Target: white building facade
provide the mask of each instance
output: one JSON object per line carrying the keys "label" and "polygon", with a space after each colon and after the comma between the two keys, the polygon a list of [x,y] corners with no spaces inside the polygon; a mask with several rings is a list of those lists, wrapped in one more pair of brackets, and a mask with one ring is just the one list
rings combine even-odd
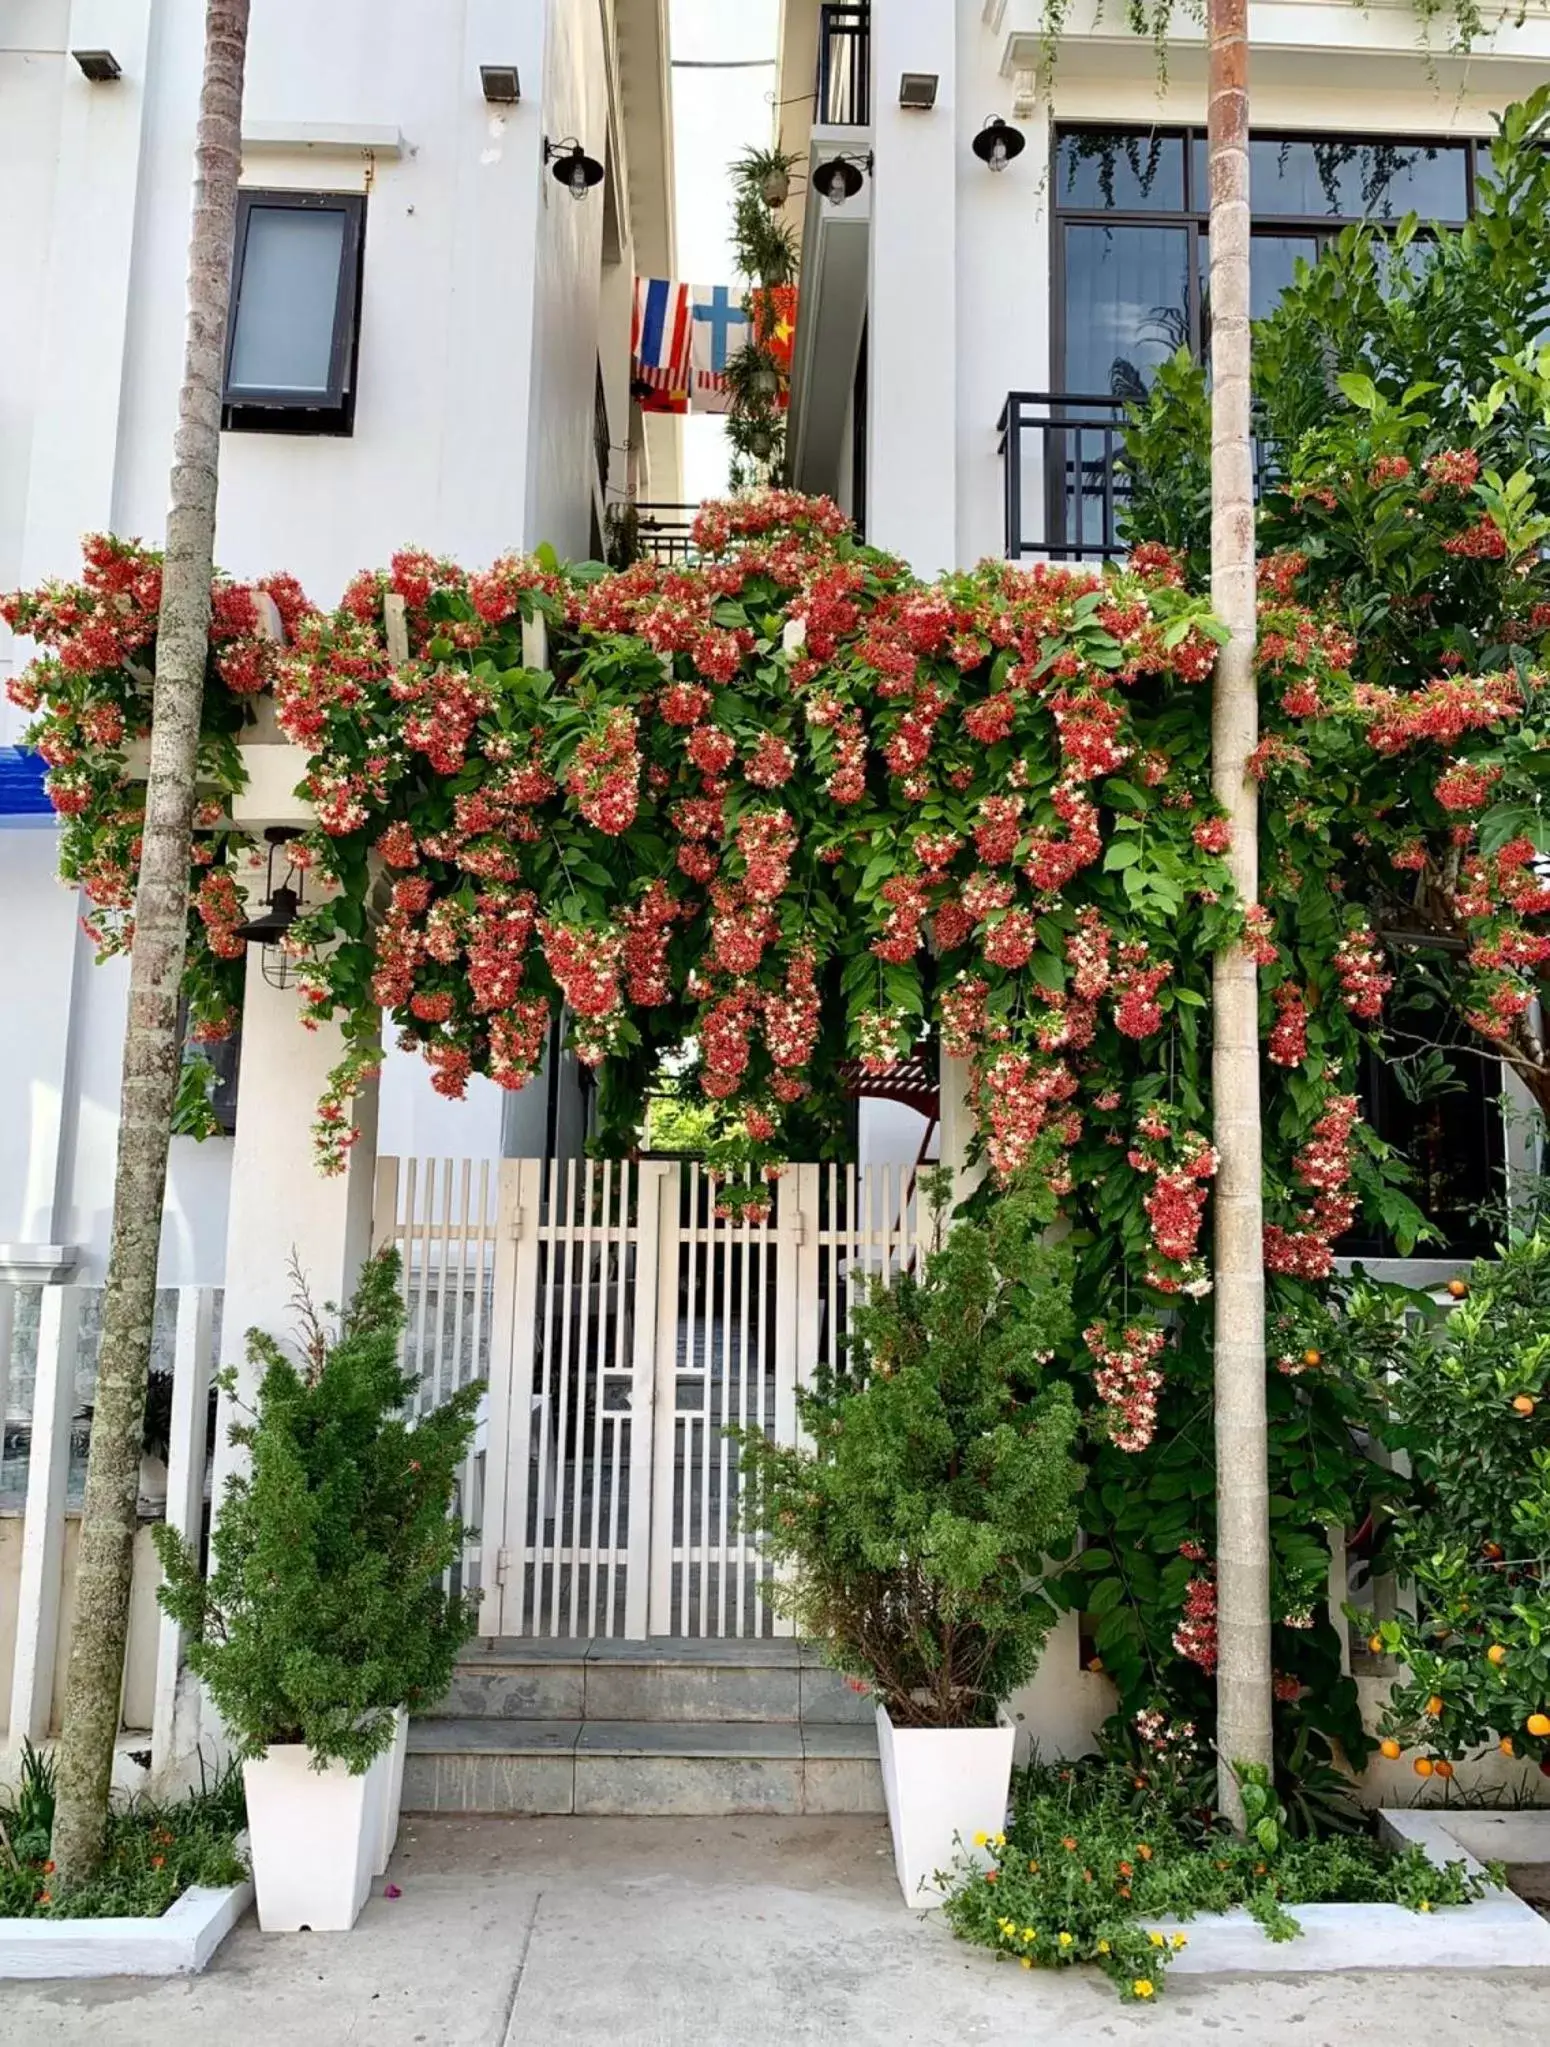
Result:
{"label": "white building facade", "polygon": [[[672,273],[671,158],[664,0],[453,0],[429,10],[408,0],[268,0],[253,9],[244,116],[244,194],[347,202],[358,243],[346,420],[240,409],[222,444],[217,560],[239,578],[288,568],[320,604],[334,603],[352,573],[414,543],[474,565],[544,540],[575,559],[599,552],[607,506],[629,495],[679,496],[675,422],[642,419],[628,392],[633,274]],[[83,532],[102,529],[160,544],[181,366],[193,143],[203,52],[199,0],[20,0],[0,20],[0,184],[11,226],[0,382],[0,589],[73,575]],[[106,1253],[127,967],[95,967],[71,897],[53,883],[54,831],[27,763],[9,754],[0,804],[0,946],[17,971],[0,994],[0,1277],[66,1270],[99,1281]],[[217,1284],[223,1276],[231,1139],[175,1140],[163,1259],[166,1284]],[[411,1064],[394,1062],[384,1083],[390,1137],[397,1148],[500,1154],[501,1103],[486,1084],[462,1116],[435,1101]],[[603,167],[603,182],[578,204],[550,173],[545,143],[575,140]],[[120,76],[93,83],[70,53],[108,50]],[[509,70],[517,99],[485,98],[484,68]],[[0,686],[28,655],[0,627]],[[0,746],[14,747],[27,717],[0,702]]]}
{"label": "white building facade", "polygon": [[[217,562],[238,578],[286,568],[326,607],[354,573],[414,544],[476,566],[547,540],[572,559],[601,553],[609,508],[630,496],[680,497],[677,422],[642,417],[629,388],[634,274],[672,275],[674,246],[666,0],[266,0],[253,8],[246,75],[238,271],[221,461]],[[75,576],[83,533],[100,529],[161,544],[184,345],[185,285],[205,9],[199,0],[19,0],[0,11],[0,187],[10,228],[0,355],[0,589]],[[55,880],[56,835],[35,759],[16,750],[28,717],[0,699],[0,1252],[0,1684],[12,1736],[48,1730],[68,1646],[73,1504],[80,1496],[97,1295],[107,1260],[128,971],[123,959],[97,966],[73,895]],[[338,1049],[297,1029],[293,994],[266,987],[253,949],[235,1134],[172,1141],[156,1366],[239,1358],[241,1330],[282,1312],[275,1288],[292,1244],[303,1249],[320,1296],[336,1297],[369,1238],[371,1167],[333,1187],[306,1165],[304,1096]],[[380,1096],[383,1148],[487,1160],[544,1145],[545,1088],[508,1103],[485,1081],[457,1106],[431,1095],[419,1063],[390,1052]],[[325,390],[305,407],[254,404],[244,347],[284,367],[314,288],[327,289]],[[149,1727],[158,1682],[153,1562],[142,1542],[125,1719]],[[579,148],[601,174],[577,200],[553,172]],[[0,691],[32,651],[0,627]],[[197,1529],[204,1454],[183,1502]],[[573,1090],[558,1118],[562,1144],[576,1142]]]}

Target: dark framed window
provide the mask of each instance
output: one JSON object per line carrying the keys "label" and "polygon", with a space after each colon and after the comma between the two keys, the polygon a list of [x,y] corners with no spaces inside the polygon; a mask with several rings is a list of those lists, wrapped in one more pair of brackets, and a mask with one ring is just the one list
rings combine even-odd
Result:
{"label": "dark framed window", "polygon": [[[1209,327],[1206,144],[1203,131],[1183,128],[1138,130],[1083,126],[1057,129],[1054,176],[1054,364],[1051,385],[1063,394],[1112,402],[1141,396],[1160,364],[1182,345],[1202,353]],[[1396,223],[1412,211],[1426,224],[1461,225],[1473,212],[1475,153],[1471,144],[1398,137],[1271,135],[1251,140],[1252,309],[1256,318],[1268,314],[1293,278],[1298,257],[1314,262],[1328,241],[1353,222]]]}
{"label": "dark framed window", "polygon": [[230,429],[347,434],[353,431],[366,202],[363,194],[250,190],[239,192],[225,377],[223,425]]}

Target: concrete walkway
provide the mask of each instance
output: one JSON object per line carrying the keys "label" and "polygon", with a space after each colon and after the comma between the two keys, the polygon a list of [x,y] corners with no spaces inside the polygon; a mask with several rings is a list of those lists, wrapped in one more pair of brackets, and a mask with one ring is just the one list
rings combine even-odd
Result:
{"label": "concrete walkway", "polygon": [[1378,1974],[1208,1983],[1178,1979],[1154,2008],[1121,2006],[1105,1982],[1082,1973],[1028,1975],[957,1944],[940,1924],[901,1909],[882,1822],[867,1819],[663,1820],[407,1819],[391,1875],[403,1895],[372,1898],[352,1935],[261,1937],[251,1920],[234,1934],[204,1977],[168,1983],[0,1985],[0,2040],[40,2047],[462,2047],[765,2047],[844,2042],[846,2047],[952,2047],[975,2042],[1228,2047],[1550,2047],[1550,1995],[1536,1976]]}

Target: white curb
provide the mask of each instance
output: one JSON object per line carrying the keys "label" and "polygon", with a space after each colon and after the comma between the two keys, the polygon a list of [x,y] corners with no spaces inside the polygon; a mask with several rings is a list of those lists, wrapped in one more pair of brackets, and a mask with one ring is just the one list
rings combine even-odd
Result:
{"label": "white curb", "polygon": [[251,1906],[254,1894],[250,1880],[222,1888],[190,1887],[158,1918],[128,1917],[77,1919],[0,1918],[0,1980],[126,1976],[156,1977],[200,1973],[220,1944]]}
{"label": "white curb", "polygon": [[[1170,1961],[1169,1975],[1259,1975],[1421,1969],[1550,1969],[1550,1922],[1512,1892],[1492,1890],[1478,1901],[1422,1914],[1394,1904],[1311,1904],[1286,1907],[1302,1930],[1292,1941],[1272,1942],[1245,1910],[1185,1921],[1159,1920],[1158,1931],[1183,1931],[1189,1944]],[[1461,1861],[1472,1874],[1483,1868],[1451,1831],[1452,1814],[1436,1810],[1384,1810],[1378,1814],[1380,1835],[1390,1846],[1420,1845],[1436,1866]],[[1459,1813],[1461,1827],[1480,1815]]]}

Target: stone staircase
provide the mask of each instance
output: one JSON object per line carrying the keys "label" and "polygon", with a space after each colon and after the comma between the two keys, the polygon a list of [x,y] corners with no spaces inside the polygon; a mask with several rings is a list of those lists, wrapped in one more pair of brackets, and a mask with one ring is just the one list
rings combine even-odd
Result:
{"label": "stone staircase", "polygon": [[873,1709],[807,1645],[789,1640],[625,1640],[487,1639],[467,1646],[437,1715],[411,1722],[403,1792],[405,1811],[603,1815],[857,1814],[884,1810]]}

